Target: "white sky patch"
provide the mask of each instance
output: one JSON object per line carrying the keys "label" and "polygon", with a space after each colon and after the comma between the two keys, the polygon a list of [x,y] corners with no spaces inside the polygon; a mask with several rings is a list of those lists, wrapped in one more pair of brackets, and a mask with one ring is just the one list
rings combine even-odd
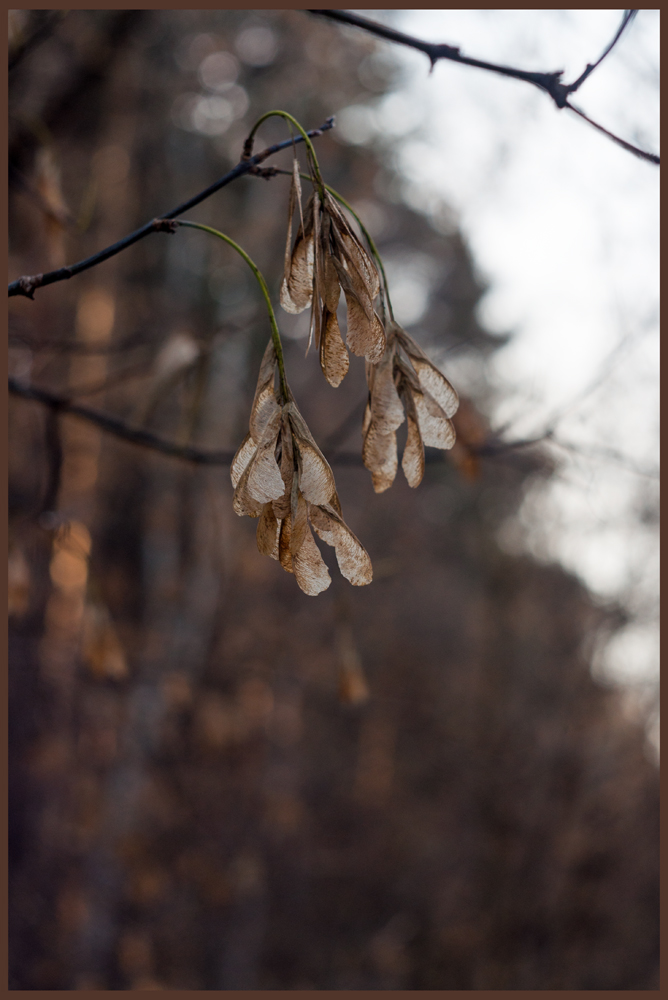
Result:
{"label": "white sky patch", "polygon": [[[658,463],[658,167],[631,155],[529,84],[441,60],[430,75],[427,57],[405,47],[390,47],[405,68],[401,86],[363,116],[351,109],[347,125],[359,144],[381,135],[394,140],[394,157],[410,204],[427,212],[447,202],[470,245],[477,268],[490,287],[480,306],[480,319],[493,331],[514,334],[509,345],[497,353],[494,372],[502,391],[494,420],[509,439],[539,434],[556,412],[566,412],[557,426],[559,438],[579,445],[586,453],[569,458],[567,450],[554,451],[566,461],[545,498],[527,503],[521,517],[528,541],[547,558],[559,558],[604,599],[617,596],[646,609],[654,606],[658,586],[652,558],[657,546],[656,526],[638,520],[639,494],[655,499],[655,480],[628,470],[631,465],[653,473]],[[620,25],[623,10],[404,10],[362,13],[424,39],[458,45],[465,55],[531,70],[563,70],[568,83],[600,55]],[[658,10],[641,10],[609,56],[571,99],[591,117],[634,144],[658,153]],[[656,676],[655,624],[650,613],[638,613],[643,620],[610,650],[610,675],[628,682]]]}

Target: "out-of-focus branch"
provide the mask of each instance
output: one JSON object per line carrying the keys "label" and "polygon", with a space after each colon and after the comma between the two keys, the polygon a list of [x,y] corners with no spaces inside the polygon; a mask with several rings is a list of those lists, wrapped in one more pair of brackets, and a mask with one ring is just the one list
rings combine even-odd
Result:
{"label": "out-of-focus branch", "polygon": [[310,13],[360,28],[386,40],[413,48],[427,55],[433,68],[437,61],[443,59],[482,69],[532,84],[548,94],[559,109],[566,108],[575,113],[624,149],[643,159],[658,165],[660,161],[659,156],[645,151],[625,141],[589,118],[584,112],[570,103],[568,99],[570,94],[576,91],[613,48],[637,12],[636,10],[627,10],[615,36],[595,63],[589,64],[577,80],[570,84],[562,83],[563,70],[551,72],[533,72],[464,56],[457,46],[428,42],[388,27],[351,12],[339,10],[309,10]]}
{"label": "out-of-focus branch", "polygon": [[[23,384],[10,376],[9,383],[9,392],[14,395],[40,403],[53,411],[78,417],[123,440],[151,449],[160,453],[198,464],[216,466],[230,465],[234,453],[226,451],[208,451],[166,440],[141,428],[134,428],[119,419],[75,403],[70,398],[29,385]],[[501,458],[519,450],[550,442],[573,453],[589,455],[621,465],[631,471],[649,478],[658,478],[658,473],[635,465],[631,460],[612,449],[577,445],[558,440],[552,430],[538,437],[507,442],[492,440],[476,446],[468,446],[473,453],[481,457]],[[334,452],[327,456],[332,464],[351,466],[363,466],[362,457],[359,452]],[[429,451],[426,455],[427,464],[443,460],[441,451]],[[327,442],[336,446],[333,434]]]}
{"label": "out-of-focus branch", "polygon": [[[22,295],[33,299],[35,289],[67,279],[101,263],[154,232],[165,231],[174,231],[168,223],[208,198],[224,186],[246,174],[253,173],[258,165],[270,156],[299,142],[304,141],[302,136],[296,136],[269,147],[248,159],[242,159],[239,164],[217,181],[185,202],[158,218],[152,220],[124,238],[93,255],[83,260],[47,273],[21,277],[8,285],[8,296]],[[310,138],[315,138],[334,126],[334,118],[330,117],[321,127],[307,133]]]}

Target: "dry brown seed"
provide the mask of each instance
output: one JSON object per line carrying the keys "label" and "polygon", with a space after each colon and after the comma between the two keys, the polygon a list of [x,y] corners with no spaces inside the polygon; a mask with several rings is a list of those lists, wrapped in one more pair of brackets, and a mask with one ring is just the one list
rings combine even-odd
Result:
{"label": "dry brown seed", "polygon": [[427,391],[421,394],[413,394],[421,433],[424,445],[447,450],[454,445],[456,436],[453,424],[445,415],[440,407]]}
{"label": "dry brown seed", "polygon": [[459,401],[457,393],[449,382],[431,362],[415,358],[412,362],[419,378],[422,389],[430,394],[440,407],[446,417],[452,417],[458,409]]}
{"label": "dry brown seed", "polygon": [[299,313],[308,307],[311,302],[313,291],[314,263],[313,203],[312,197],[307,204],[304,214],[303,226],[300,227],[291,257],[288,277],[283,282],[281,290],[281,305],[288,313]]}
{"label": "dry brown seed", "polygon": [[259,552],[273,559],[278,560],[279,556],[278,551],[278,539],[280,528],[280,523],[275,516],[271,503],[266,503],[264,507],[259,519],[256,533],[257,545]]}
{"label": "dry brown seed", "polygon": [[273,509],[277,518],[289,517],[291,506],[290,500],[294,474],[294,458],[292,433],[288,416],[284,409],[282,416],[281,435],[281,459],[280,470],[285,489],[282,496],[273,501]]}
{"label": "dry brown seed", "polygon": [[378,365],[372,369],[369,376],[371,393],[370,408],[371,421],[377,433],[386,434],[397,429],[404,421],[404,409],[394,381],[394,356],[392,350],[387,350]]}
{"label": "dry brown seed", "polygon": [[286,572],[293,573],[292,558],[290,551],[290,532],[291,526],[289,516],[280,521],[278,546],[279,552],[279,560],[281,565]]}
{"label": "dry brown seed", "polygon": [[256,444],[262,439],[269,421],[280,411],[274,392],[274,379],[277,362],[273,343],[270,339],[261,362],[249,423],[249,428],[251,436]]}
{"label": "dry brown seed", "polygon": [[301,492],[297,491],[291,513],[290,550],[293,559],[303,544],[308,529],[307,512],[307,507],[306,502]]}
{"label": "dry brown seed", "polygon": [[314,540],[308,521],[304,517],[305,531],[299,548],[293,556],[292,561],[293,570],[298,584],[303,591],[310,596],[315,596],[329,587],[331,579],[328,569]]}
{"label": "dry brown seed", "polygon": [[300,489],[306,499],[311,503],[328,503],[336,490],[332,470],[318,449],[302,438],[297,438],[300,460]]}
{"label": "dry brown seed", "polygon": [[364,440],[362,453],[365,466],[371,471],[374,491],[380,493],[388,489],[394,481],[398,465],[396,432],[392,431],[387,434],[376,433],[372,425],[367,432]]}
{"label": "dry brown seed", "polygon": [[412,364],[418,376],[421,388],[429,392],[439,405],[446,417],[452,417],[457,411],[459,404],[458,396],[454,388],[413,339],[398,325],[394,324],[395,332],[400,344],[409,356]]}
{"label": "dry brown seed", "polygon": [[250,462],[243,472],[235,489],[233,499],[233,509],[238,516],[242,516],[259,517],[265,504],[252,497],[248,489],[248,480],[251,467]]}
{"label": "dry brown seed", "polygon": [[330,505],[309,505],[309,517],[315,531],[322,540],[335,548],[338,565],[343,576],[357,587],[371,583],[373,574],[371,561],[365,549],[334,508]]}
{"label": "dry brown seed", "polygon": [[230,472],[233,485],[236,488],[243,473],[255,453],[257,446],[249,432],[239,447],[231,463]]}
{"label": "dry brown seed", "polygon": [[420,430],[415,402],[410,390],[406,389],[402,396],[406,409],[408,428],[407,438],[402,458],[402,469],[409,485],[414,488],[418,486],[423,478],[425,465],[424,447]]}
{"label": "dry brown seed", "polygon": [[[348,371],[349,365],[349,356],[342,339],[337,317],[335,312],[329,312],[326,305],[323,314],[322,331],[320,345],[320,361],[322,370],[329,383],[334,387],[338,387]],[[337,280],[337,289],[339,288]]]}
{"label": "dry brown seed", "polygon": [[348,323],[346,341],[348,347],[355,355],[362,356],[375,365],[382,357],[385,350],[386,342],[382,323],[374,311],[370,320],[359,302],[346,292],[346,298],[348,309]]}

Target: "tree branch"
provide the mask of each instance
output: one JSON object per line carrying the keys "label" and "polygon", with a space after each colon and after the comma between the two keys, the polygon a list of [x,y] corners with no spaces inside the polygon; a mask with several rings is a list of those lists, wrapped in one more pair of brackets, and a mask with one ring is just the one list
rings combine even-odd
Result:
{"label": "tree branch", "polygon": [[[229,466],[235,454],[229,451],[211,451],[174,443],[141,428],[134,428],[119,419],[75,403],[67,397],[23,383],[10,376],[9,381],[9,393],[22,398],[38,402],[51,410],[54,416],[63,413],[78,417],[121,439],[166,455],[197,464],[212,466]],[[551,430],[539,437],[503,442],[496,440],[489,441],[477,446],[468,446],[473,453],[481,457],[502,458],[523,449],[549,442],[571,452],[587,455],[587,446],[582,447],[556,439]],[[611,449],[594,446],[588,448],[588,452],[591,456],[623,466],[629,470],[649,478],[658,478],[658,472],[637,466],[625,456]],[[335,450],[327,456],[331,464],[356,467],[364,467],[360,452],[339,452]],[[425,456],[427,464],[442,461],[443,457],[440,451],[430,449]],[[334,434],[327,440],[336,447]],[[353,414],[349,414],[346,423]]]}
{"label": "tree branch", "polygon": [[563,70],[551,72],[533,72],[464,56],[458,47],[445,44],[431,43],[388,27],[351,12],[339,10],[309,10],[310,13],[357,27],[386,40],[413,48],[427,55],[433,68],[437,61],[443,59],[482,69],[532,84],[548,94],[559,109],[567,108],[577,114],[597,129],[628,151],[641,158],[658,165],[660,161],[658,156],[636,147],[615,135],[593,121],[568,101],[569,94],[575,92],[612,49],[635,14],[635,10],[627,11],[615,36],[596,63],[588,65],[579,78],[568,86],[562,82]]}
{"label": "tree branch", "polygon": [[[223,187],[245,174],[252,174],[258,165],[270,156],[299,142],[304,142],[303,137],[295,136],[267,148],[254,156],[242,160],[230,171],[217,181],[185,202],[158,218],[152,220],[131,234],[99,252],[83,260],[47,273],[21,277],[8,285],[8,297],[19,295],[33,298],[36,289],[57,282],[68,279],[106,260],[132,245],[153,232],[166,231],[173,231],[169,222],[203,201]],[[307,133],[310,138],[317,137],[334,126],[334,118],[330,117],[321,127]]]}

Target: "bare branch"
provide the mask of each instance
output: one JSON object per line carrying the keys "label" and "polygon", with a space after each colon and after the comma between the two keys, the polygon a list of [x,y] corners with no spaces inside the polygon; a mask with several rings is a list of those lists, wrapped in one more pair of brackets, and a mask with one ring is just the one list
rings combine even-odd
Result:
{"label": "bare branch", "polygon": [[575,92],[589,76],[601,63],[613,48],[626,28],[635,17],[637,13],[637,8],[630,10],[625,10],[621,24],[616,34],[597,61],[592,64],[587,64],[586,68],[578,79],[568,86],[569,93]]}
{"label": "bare branch", "polygon": [[596,63],[590,64],[574,83],[567,85],[562,82],[563,70],[551,72],[532,72],[475,59],[463,55],[457,46],[427,42],[352,13],[339,10],[308,10],[311,13],[357,27],[384,39],[413,48],[426,54],[430,60],[432,68],[438,60],[443,59],[482,69],[532,84],[550,96],[559,109],[567,108],[577,114],[623,148],[641,158],[658,165],[660,161],[658,156],[636,147],[615,135],[589,118],[580,110],[568,102],[568,96],[576,90],[609,53],[637,11],[626,11],[621,25],[613,39]]}
{"label": "bare branch", "polygon": [[[185,202],[158,218],[152,220],[124,238],[90,257],[78,262],[47,273],[30,276],[24,276],[10,283],[8,287],[8,297],[19,295],[33,298],[36,289],[57,282],[68,279],[106,260],[132,245],[153,232],[174,230],[168,223],[203,201],[223,187],[245,174],[253,173],[256,167],[268,157],[303,140],[300,135],[272,145],[249,159],[242,159],[239,164],[217,181]],[[321,127],[307,133],[310,138],[317,137],[334,126],[334,118],[330,117]]]}
{"label": "bare branch", "polygon": [[[119,419],[72,402],[69,398],[29,385],[23,384],[14,378],[9,377],[9,393],[39,403],[50,409],[55,415],[62,413],[78,417],[121,439],[166,455],[197,464],[212,466],[229,466],[235,453],[226,451],[208,451],[166,440],[142,428],[134,428]],[[520,450],[550,442],[566,450],[617,464],[635,473],[649,478],[658,479],[658,472],[638,466],[626,456],[609,448],[597,446],[580,446],[556,439],[551,430],[539,437],[506,442],[491,440],[478,446],[470,446],[473,453],[481,457],[505,459]],[[356,467],[364,467],[360,452],[339,452],[335,451],[325,455],[331,464]],[[427,464],[431,464],[444,461],[442,452],[435,449],[429,449],[425,456]]]}

